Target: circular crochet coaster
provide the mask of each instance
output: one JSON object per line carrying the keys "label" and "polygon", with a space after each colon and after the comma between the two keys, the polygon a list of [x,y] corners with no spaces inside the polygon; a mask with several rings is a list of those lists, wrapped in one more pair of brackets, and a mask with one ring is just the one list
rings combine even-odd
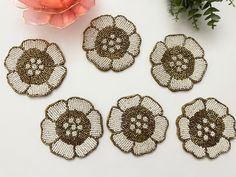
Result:
{"label": "circular crochet coaster", "polygon": [[128,68],[135,63],[135,58],[140,52],[141,39],[140,35],[136,33],[136,26],[125,17],[120,15],[115,17],[108,15],[104,15],[99,17],[92,20],[90,26],[85,30],[84,34],[83,49],[87,52],[87,56],[88,60],[92,62],[99,70],[104,71],[112,70],[116,72],[122,71]]}
{"label": "circular crochet coaster", "polygon": [[67,71],[64,65],[65,61],[62,51],[59,48],[55,43],[51,43],[51,44],[44,40],[38,39],[30,39],[22,42],[22,44],[18,47],[14,47],[10,50],[8,55],[5,60],[5,66],[8,70],[7,78],[8,82],[15,92],[21,94],[25,94],[31,97],[45,96],[49,94],[62,83]]}
{"label": "circular crochet coaster", "polygon": [[166,37],[164,42],[158,42],[154,48],[150,56],[150,60],[152,64],[151,72],[153,77],[160,86],[167,87],[170,91],[174,92],[181,91],[187,91],[193,88],[193,85],[201,81],[207,69],[207,62],[204,58],[204,51],[201,46],[197,43],[195,39],[186,36],[182,34],[178,34],[176,35],[170,35]]}
{"label": "circular crochet coaster", "polygon": [[48,106],[46,110],[46,118],[42,121],[41,126],[41,138],[44,144],[51,146],[50,147],[51,152],[56,155],[64,158],[68,160],[73,160],[76,156],[80,158],[85,157],[97,148],[98,144],[98,139],[102,136],[103,132],[102,119],[101,115],[94,107],[90,102],[84,99],[76,97],[74,97],[67,100],[60,100]]}
{"label": "circular crochet coaster", "polygon": [[211,159],[215,159],[221,154],[229,151],[231,146],[229,141],[234,138],[236,134],[235,123],[235,119],[230,115],[227,107],[223,104],[218,101],[214,98],[202,99],[204,98],[197,98],[197,99],[183,106],[182,111],[182,115],[178,117],[177,121],[176,121],[178,137],[183,143],[183,147],[187,152],[191,153],[195,157],[199,159],[207,157]]}
{"label": "circular crochet coaster", "polygon": [[168,121],[163,115],[163,111],[160,105],[150,97],[146,96],[142,97],[139,95],[133,95],[135,96],[124,97],[118,100],[116,107],[112,107],[108,118],[107,125],[112,133],[111,139],[114,145],[122,151],[126,153],[132,152],[135,156],[139,156],[153,152],[156,148],[158,143],[161,143],[165,139],[168,126]]}

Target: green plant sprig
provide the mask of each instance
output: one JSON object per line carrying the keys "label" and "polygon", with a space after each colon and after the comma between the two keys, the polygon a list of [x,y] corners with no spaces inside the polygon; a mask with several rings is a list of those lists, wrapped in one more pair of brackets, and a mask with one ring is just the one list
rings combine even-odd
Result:
{"label": "green plant sprig", "polygon": [[192,23],[194,28],[199,29],[199,20],[200,18],[204,18],[207,23],[207,25],[214,29],[219,21],[220,21],[221,17],[218,15],[220,11],[215,7],[213,5],[214,3],[219,2],[228,1],[228,4],[234,6],[234,0],[170,0],[170,11],[173,16],[175,16],[176,20],[178,20],[180,15],[181,14],[186,13],[188,17],[188,21],[189,19]]}

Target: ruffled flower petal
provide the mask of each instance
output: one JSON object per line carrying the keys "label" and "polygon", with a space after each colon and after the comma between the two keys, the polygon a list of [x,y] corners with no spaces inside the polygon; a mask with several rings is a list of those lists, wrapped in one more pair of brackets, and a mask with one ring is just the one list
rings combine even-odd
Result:
{"label": "ruffled flower petal", "polygon": [[194,156],[198,158],[202,158],[206,156],[205,148],[199,146],[195,144],[190,140],[188,140],[188,141],[184,143],[184,147],[187,152],[193,153]]}
{"label": "ruffled flower petal", "polygon": [[137,155],[138,156],[146,154],[154,151],[155,150],[157,145],[156,144],[150,137],[149,139],[143,142],[139,143],[140,142],[135,142],[133,149],[134,156],[135,155]]}
{"label": "ruffled flower petal", "polygon": [[198,112],[205,109],[205,105],[202,99],[197,99],[192,102],[188,104],[183,107],[184,113],[188,118],[191,118],[192,117]]}
{"label": "ruffled flower petal", "polygon": [[139,95],[135,95],[133,96],[125,97],[120,99],[119,101],[118,99],[118,106],[119,106],[121,110],[125,111],[130,108],[132,107],[136,107],[140,105],[141,97]]}
{"label": "ruffled flower petal", "polygon": [[35,48],[41,51],[45,51],[46,47],[47,49],[48,44],[47,42],[43,40],[39,40],[29,39],[30,40],[23,41],[21,45],[22,46],[24,50],[35,49]]}
{"label": "ruffled flower petal", "polygon": [[11,72],[13,73],[9,73],[7,76],[8,82],[11,86],[17,93],[21,94],[25,93],[25,91],[29,88],[29,84],[23,82],[20,77],[18,73],[16,72]]}
{"label": "ruffled flower petal", "polygon": [[91,126],[90,135],[95,138],[99,138],[101,137],[103,132],[102,125],[102,119],[101,115],[98,111],[94,110],[90,112],[87,116],[88,120],[89,119]]}
{"label": "ruffled flower petal", "polygon": [[98,34],[97,28],[96,30],[94,27],[89,27],[89,29],[88,27],[84,33],[84,35],[83,46],[84,50],[91,50],[95,48],[95,44],[96,38]]}
{"label": "ruffled flower petal", "polygon": [[171,78],[170,74],[167,73],[162,64],[160,64],[155,66],[154,66],[151,71],[152,74],[157,83],[162,86],[168,86],[169,82],[170,82]]}
{"label": "ruffled flower petal", "polygon": [[51,56],[53,60],[55,65],[63,65],[65,63],[65,59],[63,54],[58,46],[59,45],[57,45],[54,43],[53,43],[49,45],[46,51],[46,53],[47,53]]}
{"label": "ruffled flower petal", "polygon": [[65,67],[61,66],[56,66],[58,67],[55,67],[49,79],[48,80],[48,84],[53,87],[55,88],[59,86],[63,80],[63,77],[64,79],[66,75],[66,71],[67,71]]}
{"label": "ruffled flower petal", "polygon": [[65,101],[63,100],[61,100],[53,104],[49,105],[50,106],[46,109],[46,113],[47,117],[54,121],[57,121],[61,116],[62,115],[67,111],[67,105]]}
{"label": "ruffled flower petal", "polygon": [[81,98],[75,97],[68,99],[68,102],[67,100],[69,110],[74,111],[72,110],[76,110],[85,114],[86,115],[94,108],[92,104],[86,100]]}
{"label": "ruffled flower petal", "polygon": [[135,57],[136,56],[140,53],[141,38],[139,34],[135,33],[136,34],[132,34],[129,38],[130,45],[128,49],[127,50],[131,55]]}
{"label": "ruffled flower petal", "polygon": [[197,82],[201,81],[206,71],[207,67],[207,63],[205,59],[197,59],[196,58],[194,67],[194,71],[193,74],[189,77],[195,82]]}
{"label": "ruffled flower petal", "polygon": [[182,34],[177,34],[179,35],[168,35],[165,39],[165,43],[168,48],[172,48],[178,46],[183,46],[186,38],[186,36]]}
{"label": "ruffled flower petal", "polygon": [[6,68],[10,71],[15,71],[17,66],[17,63],[20,58],[24,52],[21,48],[17,47],[13,47],[9,52],[7,58],[6,57],[5,64]]}
{"label": "ruffled flower petal", "polygon": [[213,159],[217,157],[221,154],[226,152],[229,151],[230,147],[230,142],[226,139],[222,137],[220,140],[215,146],[207,148],[207,152],[209,156],[209,157]]}
{"label": "ruffled flower petal", "polygon": [[115,19],[115,25],[116,27],[121,29],[125,31],[128,35],[130,35],[134,33],[135,33],[136,29],[134,24],[125,17],[123,16],[117,16]]}
{"label": "ruffled flower petal", "polygon": [[181,80],[178,80],[174,78],[172,78],[169,85],[169,89],[175,92],[176,91],[185,91],[189,90],[193,87],[193,83],[189,78]]}
{"label": "ruffled flower petal", "polygon": [[190,37],[188,38],[187,38],[185,42],[184,47],[192,53],[195,58],[203,58],[204,56],[204,51],[201,46],[200,46],[196,40]]}
{"label": "ruffled flower petal", "polygon": [[140,105],[144,107],[150,111],[151,111],[154,116],[158,115],[162,115],[163,113],[163,111],[160,105],[154,100],[150,97],[146,96],[142,99],[142,100]]}
{"label": "ruffled flower petal", "polygon": [[57,140],[58,136],[56,130],[56,126],[55,122],[52,122],[52,121],[48,119],[44,119],[42,123],[41,124],[42,132],[41,137],[43,142],[47,144],[51,144],[52,143],[56,140]]}
{"label": "ruffled flower petal", "polygon": [[225,137],[230,139],[235,137],[236,136],[235,121],[234,117],[230,116],[232,115],[227,115],[227,116],[223,118],[224,125],[224,129],[223,134]]}
{"label": "ruffled flower petal", "polygon": [[90,137],[88,138],[80,145],[75,146],[75,152],[78,157],[82,158],[86,156],[90,153],[97,148],[98,144],[98,143],[94,138],[90,138]]}
{"label": "ruffled flower petal", "polygon": [[163,56],[167,50],[167,49],[166,45],[162,42],[158,42],[155,46],[151,54],[150,59],[153,64],[160,64],[162,63],[161,59],[162,61]]}
{"label": "ruffled flower petal", "polygon": [[223,116],[227,115],[228,111],[228,108],[226,106],[215,99],[213,98],[209,98],[206,103],[206,110],[210,110],[216,112],[214,113],[218,114],[219,117],[223,117]]}
{"label": "ruffled flower petal", "polygon": [[112,65],[112,70],[118,72],[122,71],[128,68],[132,65],[134,64],[135,60],[133,56],[127,53],[121,58],[113,60]]}
{"label": "ruffled flower petal", "polygon": [[122,125],[121,127],[122,122],[122,118],[123,112],[119,109],[115,107],[114,106],[111,110],[109,115],[107,124],[110,130],[112,130],[112,131],[117,133],[121,131],[122,131]]}
{"label": "ruffled flower petal", "polygon": [[75,155],[74,146],[66,143],[59,139],[59,140],[52,144],[51,147],[51,151],[55,154],[64,158],[68,160],[70,160],[74,159]]}
{"label": "ruffled flower petal", "polygon": [[165,139],[168,126],[168,121],[165,117],[161,116],[157,116],[156,118],[155,116],[155,127],[153,135],[151,137],[159,143],[163,141]]}
{"label": "ruffled flower petal", "polygon": [[33,84],[31,84],[27,91],[27,94],[30,96],[38,97],[47,95],[52,91],[48,84],[46,83],[44,83],[39,85]]}
{"label": "ruffled flower petal", "polygon": [[122,151],[126,152],[130,152],[132,149],[134,145],[134,142],[127,139],[127,138],[123,133],[122,131],[121,133],[112,135],[111,138],[113,142],[116,145],[114,146],[118,146],[118,149],[119,147]]}
{"label": "ruffled flower petal", "polygon": [[94,63],[94,64],[98,69],[102,70],[107,71],[111,68],[112,60],[106,57],[102,57],[98,55],[98,54],[94,49],[93,51],[89,51],[87,54],[87,58],[93,63]]}
{"label": "ruffled flower petal", "polygon": [[107,27],[115,25],[114,24],[114,20],[112,16],[108,15],[104,15],[102,16],[101,16],[91,21],[91,25],[95,27],[96,29],[101,30]]}
{"label": "ruffled flower petal", "polygon": [[181,139],[181,140],[185,140],[190,139],[191,135],[190,137],[189,129],[190,131],[189,127],[189,123],[190,123],[189,119],[185,117],[182,117],[177,120],[178,128],[178,134]]}

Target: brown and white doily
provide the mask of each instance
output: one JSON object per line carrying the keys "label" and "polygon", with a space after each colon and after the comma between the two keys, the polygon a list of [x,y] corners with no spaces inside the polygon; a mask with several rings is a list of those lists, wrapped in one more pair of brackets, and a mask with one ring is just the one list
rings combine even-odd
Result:
{"label": "brown and white doily", "polygon": [[87,54],[87,59],[95,65],[99,70],[104,71],[112,70],[116,72],[122,71],[130,67],[135,62],[135,58],[140,52],[141,39],[140,35],[136,32],[136,28],[134,24],[125,17],[120,15],[113,17],[110,15],[103,15],[92,20],[90,26],[85,30],[84,35],[83,48]]}
{"label": "brown and white doily", "polygon": [[178,117],[176,122],[177,126],[177,131],[179,139],[183,142],[183,147],[187,152],[191,153],[195,157],[199,159],[207,157],[211,159],[215,159],[221,154],[229,151],[231,146],[230,141],[231,139],[235,138],[236,133],[235,124],[235,120],[233,116],[229,114],[228,108],[223,104],[214,98],[202,99],[204,98],[198,98],[193,101],[183,106],[182,111],[182,115]]}
{"label": "brown and white doily", "polygon": [[8,55],[5,60],[5,66],[8,70],[7,79],[9,84],[13,89],[16,92],[20,94],[25,94],[31,97],[37,97],[44,96],[49,94],[56,88],[61,84],[66,75],[67,71],[66,67],[64,66],[65,62],[65,59],[63,54],[59,47],[55,43],[51,43],[51,44],[44,40],[38,39],[30,39],[22,42],[22,44],[18,47],[14,47],[10,50]]}
{"label": "brown and white doily", "polygon": [[124,97],[118,100],[117,106],[111,108],[107,123],[108,127],[112,133],[111,139],[114,145],[122,151],[126,153],[132,152],[135,156],[139,156],[153,152],[156,148],[158,143],[161,143],[165,139],[168,126],[168,121],[163,115],[163,111],[160,105],[150,97],[147,96],[143,97],[139,95],[133,95],[135,96]]}
{"label": "brown and white doily", "polygon": [[60,100],[48,106],[46,110],[45,118],[41,124],[41,138],[44,143],[49,146],[52,153],[56,155],[64,158],[68,160],[72,160],[76,157],[83,158],[95,150],[98,146],[99,140],[103,133],[102,118],[101,114],[98,112],[90,102],[82,98],[77,97],[73,97],[66,100]]}

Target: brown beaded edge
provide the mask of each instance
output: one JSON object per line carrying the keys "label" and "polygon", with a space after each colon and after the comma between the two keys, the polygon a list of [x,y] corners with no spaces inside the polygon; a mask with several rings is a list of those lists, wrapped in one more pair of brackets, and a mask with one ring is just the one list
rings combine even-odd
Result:
{"label": "brown beaded edge", "polygon": [[[62,99],[55,102],[47,106],[45,110],[45,118],[41,121],[40,126],[41,131],[40,138],[43,143],[44,144],[48,146],[49,146],[50,152],[55,155],[59,157],[63,158],[69,161],[71,161],[75,159],[77,157],[80,159],[83,159],[89,155],[96,150],[99,144],[99,140],[103,135],[104,134],[103,121],[101,113],[97,110],[91,102],[86,99],[79,97],[71,97],[66,100]],[[76,155],[75,148],[74,146],[73,150],[74,148],[74,156],[72,158],[68,158],[56,153],[52,150],[52,144],[56,142],[61,138],[59,136],[54,142],[49,144],[44,141],[42,137],[43,135],[43,129],[42,125],[44,121],[44,120],[48,119],[53,122],[56,122],[50,118],[47,114],[48,109],[52,106],[60,102],[64,102],[66,103],[71,99],[78,99],[86,101],[91,104],[92,108],[90,110],[86,115],[86,116],[92,112],[93,110],[97,111],[97,112],[100,116],[101,117],[100,121],[101,127],[101,136],[96,138],[89,135],[89,137],[95,139],[97,143],[97,144],[94,149],[93,149],[89,152],[83,157],[79,157]],[[68,104],[66,104],[67,110],[69,109]]]}
{"label": "brown beaded edge", "polygon": [[[139,94],[133,94],[135,95],[126,96],[121,98],[117,100],[117,106],[112,106],[111,108],[106,122],[108,130],[112,133],[110,137],[110,139],[112,142],[114,146],[115,146],[124,153],[127,154],[131,152],[135,157],[140,157],[147,154],[153,153],[156,149],[158,144],[159,144],[165,141],[166,139],[167,132],[169,127],[169,121],[163,114],[164,112],[162,106],[156,101],[151,97],[149,96],[142,96]],[[141,98],[139,102],[140,105],[144,97],[150,98],[151,99],[157,103],[160,106],[161,110],[161,114],[157,114],[156,116],[160,116],[164,118],[167,122],[167,126],[164,134],[164,138],[161,142],[160,140],[159,142],[150,137],[155,143],[155,147],[152,151],[140,154],[135,154],[132,147],[130,151],[125,151],[118,146],[115,141],[113,141],[112,137],[117,134],[121,133],[123,131],[115,132],[111,129],[109,125],[109,121],[111,116],[111,113],[113,108],[117,108],[121,110],[123,112],[121,108],[119,107],[118,102],[122,99],[128,99],[133,97],[135,96],[139,96]],[[134,146],[135,142],[132,142],[133,146]]]}
{"label": "brown beaded edge", "polygon": [[[203,102],[204,104],[204,106],[208,99],[213,99],[219,103],[223,105],[227,108],[227,115],[231,116],[235,121],[234,120],[234,125],[233,127],[236,133],[236,127],[235,129],[236,122],[235,118],[230,113],[229,115],[229,110],[228,106],[227,106],[213,97],[209,97],[205,99],[201,97],[195,99],[194,100],[183,105],[181,109],[182,110],[182,114],[181,115],[177,117],[176,121],[177,133],[176,131],[179,140],[181,141],[182,145],[183,148],[185,152],[192,154],[193,157],[199,160],[209,158],[207,159],[213,160],[217,158],[222,154],[228,153],[231,149],[231,143],[230,141],[236,138],[236,137],[232,138],[227,138],[223,135],[221,136],[227,139],[229,142],[229,149],[225,152],[218,153],[215,158],[210,157],[208,153],[206,153],[206,156],[201,157],[197,157],[194,153],[187,151],[187,149],[185,147],[186,140],[184,140],[181,138],[180,131],[179,122],[182,117],[183,119],[184,113],[185,115],[185,110],[186,106],[191,105],[198,100],[204,101]],[[226,116],[224,116],[220,118],[224,118]],[[188,116],[187,118],[189,119]],[[206,152],[206,147],[205,150]],[[191,141],[191,138],[190,139]]]}
{"label": "brown beaded edge", "polygon": [[[104,14],[106,15],[101,15],[91,20],[91,21],[88,27],[84,30],[83,35],[83,42],[82,47],[83,49],[86,53],[86,57],[89,62],[94,64],[94,66],[98,69],[103,72],[107,72],[111,70],[117,73],[125,70],[132,66],[135,62],[135,58],[139,55],[141,51],[140,50],[142,43],[142,39],[140,35],[140,34],[137,33],[137,29],[135,24],[124,16],[122,15],[118,15],[113,17],[112,15]],[[102,68],[97,64],[91,61],[88,56],[88,52],[90,51],[94,51],[96,49],[86,49],[84,46],[85,33],[88,29],[92,27],[96,29],[98,31],[100,31],[97,27],[92,24],[93,21],[98,19],[104,16],[108,16],[113,18],[113,20],[116,19],[118,17],[122,17],[126,19],[126,21],[130,22],[134,27],[134,32],[129,35],[130,36],[136,33],[140,38],[140,42],[138,48],[139,46],[139,51],[136,56],[127,51],[125,52],[127,53],[133,57],[134,57],[134,61],[127,67],[119,70],[115,70],[112,68],[112,64],[109,65],[109,68]],[[113,26],[115,25],[114,20],[113,22]]]}
{"label": "brown beaded edge", "polygon": [[170,82],[173,77],[172,75],[171,78],[168,82],[167,86],[165,86],[162,84],[161,84],[159,80],[155,78],[153,71],[153,67],[158,65],[153,62],[151,57],[155,50],[158,43],[160,43],[164,44],[167,49],[168,49],[168,48],[165,43],[167,37],[172,36],[183,35],[185,38],[185,40],[183,44],[184,45],[186,41],[186,39],[191,39],[198,44],[201,49],[203,53],[203,57],[199,58],[201,57],[193,58],[196,59],[204,59],[206,62],[206,67],[203,73],[203,75],[204,76],[208,68],[208,63],[206,59],[204,58],[205,56],[205,52],[201,45],[192,37],[188,37],[184,34],[170,34],[172,35],[168,35],[164,38],[164,42],[162,41],[158,41],[155,45],[150,55],[149,59],[152,66],[151,69],[151,74],[153,78],[158,84],[160,86],[164,88],[168,88],[169,91],[170,89],[170,91],[175,93],[180,92],[186,92],[192,90],[194,86],[194,84],[200,83],[203,79],[203,76],[201,79],[197,82],[190,78],[189,78],[193,83],[193,84],[190,88],[179,90],[175,90],[169,87]]}
{"label": "brown beaded edge", "polygon": [[[27,39],[22,42],[20,46],[15,46],[10,49],[8,53],[6,58],[4,60],[4,65],[8,72],[6,78],[8,83],[14,91],[16,93],[20,95],[26,95],[31,98],[42,97],[50,95],[51,93],[61,85],[65,78],[67,74],[67,69],[64,65],[66,62],[65,57],[59,46],[55,43],[50,43],[47,41],[43,39]],[[8,69],[6,65],[6,61],[9,56],[11,51],[16,48],[21,48],[24,52],[25,50],[23,47],[23,43],[27,42],[28,41],[37,41],[39,40],[44,42],[48,45],[47,46],[44,50],[44,51],[51,45],[55,45],[60,52],[63,58],[63,63],[54,66],[63,66],[64,70],[65,68],[65,72],[62,76],[61,80],[57,86],[55,87],[53,87],[46,82],[50,90],[50,91],[43,95],[35,94],[31,95],[27,93],[27,91],[29,88],[31,84],[29,84],[29,85],[25,91],[21,93],[17,91],[9,81],[8,79],[8,75],[17,71],[12,71]]]}

